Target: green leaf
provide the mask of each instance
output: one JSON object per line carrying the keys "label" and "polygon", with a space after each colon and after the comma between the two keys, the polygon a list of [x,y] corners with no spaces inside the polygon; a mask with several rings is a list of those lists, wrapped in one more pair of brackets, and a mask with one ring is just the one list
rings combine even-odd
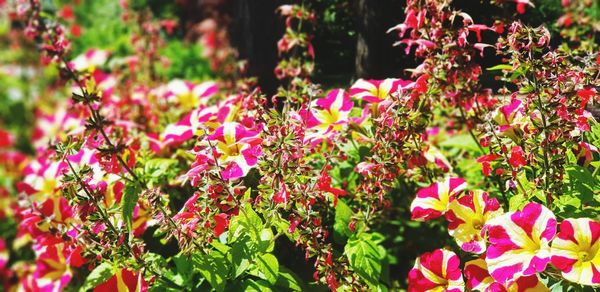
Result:
{"label": "green leaf", "polygon": [[95,267],[87,277],[84,283],[78,291],[86,291],[91,289],[105,282],[114,275],[113,266],[109,263],[105,262]]}
{"label": "green leaf", "polygon": [[600,184],[597,179],[593,177],[591,173],[585,168],[578,165],[572,165],[565,168],[568,178],[568,186],[570,191],[578,193],[580,195],[583,202],[588,202],[593,200],[594,196],[594,191],[600,189]]}
{"label": "green leaf", "polygon": [[233,291],[257,292],[264,292],[273,291],[270,287],[269,283],[263,280],[258,280],[246,279],[241,283],[240,287],[235,287],[238,288],[231,291]]}
{"label": "green leaf", "polygon": [[258,215],[252,208],[251,204],[245,204],[240,211],[239,215],[233,217],[230,223],[228,243],[234,243],[242,234],[247,233],[250,235],[253,240],[258,242],[260,238],[260,233],[263,229],[263,221]]}
{"label": "green leaf", "polygon": [[509,211],[513,212],[521,209],[528,201],[522,193],[519,193],[515,195],[509,198]]}
{"label": "green leaf", "polygon": [[339,200],[336,206],[335,211],[335,222],[333,227],[334,229],[334,239],[339,242],[343,244],[343,238],[352,236],[352,232],[348,226],[350,222],[353,212],[343,200]]}
{"label": "green leaf", "polygon": [[279,276],[275,285],[277,287],[283,288],[287,291],[306,291],[307,288],[299,277],[293,272],[289,269],[284,266],[279,266]]}
{"label": "green leaf", "polygon": [[132,232],[132,224],[134,209],[138,201],[140,190],[137,184],[126,184],[123,193],[123,197],[121,203],[122,216],[126,224],[128,230]]}
{"label": "green leaf", "polygon": [[348,240],[343,253],[348,257],[350,264],[354,271],[368,283],[370,287],[377,287],[378,285],[382,270],[382,261],[386,255],[385,249],[379,244],[384,238],[381,234],[375,233],[361,233],[361,234],[353,236]]}
{"label": "green leaf", "polygon": [[275,242],[273,240],[274,235],[273,234],[272,230],[269,228],[265,228],[260,232],[259,236],[258,247],[258,251],[261,252],[271,252],[273,251]]}
{"label": "green leaf", "polygon": [[524,86],[519,89],[519,93],[522,94],[527,94],[532,92],[536,89],[535,88],[533,85],[528,85]]}
{"label": "green leaf", "polygon": [[245,272],[250,266],[250,264],[256,254],[256,250],[253,245],[250,237],[246,234],[235,241],[232,246],[231,251],[231,261],[233,265],[234,271],[234,278],[236,278]]}
{"label": "green leaf", "polygon": [[278,278],[279,274],[279,264],[277,258],[272,254],[268,253],[262,255],[257,258],[256,263],[258,269],[263,279],[267,280],[271,284],[275,284]]}
{"label": "green leaf", "polygon": [[144,168],[144,172],[147,177],[154,183],[158,183],[164,180],[168,180],[172,178],[176,175],[176,168],[178,161],[174,159],[156,158],[146,161]]}
{"label": "green leaf", "polygon": [[225,281],[229,273],[228,267],[228,263],[224,255],[218,252],[214,252],[205,255],[203,254],[194,254],[193,259],[194,259],[195,269],[197,271],[203,276],[216,291],[223,291],[225,287]]}
{"label": "green leaf", "polygon": [[495,66],[487,68],[486,70],[490,71],[505,70],[512,70],[513,68],[513,66],[506,64],[500,64]]}
{"label": "green leaf", "polygon": [[218,241],[213,241],[211,244],[216,250],[223,254],[227,254],[231,248],[231,247],[224,244]]}
{"label": "green leaf", "polygon": [[171,258],[174,263],[176,268],[176,271],[180,274],[186,275],[190,273],[192,267],[190,259],[184,254],[179,254]]}

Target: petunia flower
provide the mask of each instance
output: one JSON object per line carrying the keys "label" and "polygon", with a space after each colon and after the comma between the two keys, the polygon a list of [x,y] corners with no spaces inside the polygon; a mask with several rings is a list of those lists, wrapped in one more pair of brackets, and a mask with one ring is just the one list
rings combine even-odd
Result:
{"label": "petunia flower", "polygon": [[41,214],[43,214],[46,219],[47,217],[51,224],[69,224],[73,221],[75,214],[75,210],[70,206],[65,198],[61,196],[57,197],[54,196],[47,199],[38,207]]}
{"label": "petunia flower", "polygon": [[67,164],[64,162],[57,162],[51,161],[46,157],[43,156],[32,162],[23,170],[24,180],[17,185],[18,189],[30,195],[34,195],[36,199],[41,199],[56,194],[58,191],[63,174],[68,168]]}
{"label": "petunia flower", "polygon": [[218,163],[222,167],[221,174],[224,179],[235,179],[245,176],[258,162],[258,158],[261,154],[261,146],[262,140],[259,136],[259,132],[247,129],[241,124],[234,122],[227,122],[215,130],[215,133],[209,136],[208,139],[213,147]]}
{"label": "petunia flower", "polygon": [[175,145],[180,144],[188,140],[192,139],[195,135],[199,135],[203,133],[199,119],[200,110],[194,110],[188,114],[183,117],[180,121],[175,124],[168,125],[162,135],[163,145]]}
{"label": "petunia flower", "polygon": [[417,258],[415,263],[408,276],[408,292],[441,291],[455,292],[464,291],[464,283],[460,267],[460,260],[454,252],[443,249],[438,249],[431,252],[423,254]]}
{"label": "petunia flower", "polygon": [[299,113],[305,121],[310,130],[305,137],[305,142],[317,143],[342,130],[345,125],[349,123],[349,115],[353,105],[348,94],[343,89],[336,89],[329,92],[325,98],[321,98],[313,101],[309,110],[303,110]]}
{"label": "petunia flower", "polygon": [[498,201],[494,198],[490,198],[486,192],[479,190],[474,190],[459,198],[450,202],[449,211],[445,214],[448,222],[448,230],[450,235],[455,239],[458,244],[464,251],[478,254],[483,253],[486,249],[486,244],[485,240],[481,234],[484,225],[491,219],[501,215],[503,211]]}
{"label": "petunia flower", "polygon": [[435,183],[425,188],[420,189],[417,193],[416,196],[411,205],[411,217],[413,220],[424,221],[430,220],[441,216],[447,211],[450,201],[456,197],[461,191],[465,189],[467,185],[465,179],[459,178],[447,177],[443,181]]}
{"label": "petunia flower", "polygon": [[133,271],[126,269],[118,269],[116,273],[105,282],[94,288],[94,292],[112,291],[115,292],[144,292],[148,290],[148,283],[144,279],[142,273]]}
{"label": "petunia flower", "polygon": [[500,107],[494,116],[494,120],[499,126],[500,135],[508,137],[514,141],[518,140],[518,132],[525,124],[527,120],[527,116],[525,114],[525,108],[523,102],[517,99],[514,99],[508,104]]}
{"label": "petunia flower", "polygon": [[383,80],[370,80],[360,79],[355,82],[350,89],[349,93],[353,98],[360,99],[370,103],[378,103],[389,98],[391,94],[395,94],[400,89],[405,89],[414,82],[397,79],[388,78]]}
{"label": "petunia flower", "polygon": [[198,84],[182,80],[176,79],[168,82],[166,89],[166,97],[169,101],[174,102],[187,109],[192,109],[197,107],[201,104],[203,99],[207,99],[216,93],[218,90],[216,83],[211,81]]}
{"label": "petunia flower", "polygon": [[38,151],[42,151],[48,148],[50,142],[54,142],[57,140],[62,140],[72,131],[84,129],[84,121],[75,114],[66,110],[66,108],[61,106],[52,113],[48,113],[36,112],[36,125],[32,136],[33,144]]}
{"label": "petunia flower", "polygon": [[510,212],[497,217],[485,224],[484,229],[487,233],[489,244],[486,256],[486,261],[491,275],[497,282],[504,283],[514,280],[520,276],[528,276],[544,271],[550,259],[550,250],[549,243],[556,234],[557,223],[554,215],[548,208],[532,201],[524,207],[522,211]]}
{"label": "petunia flower", "polygon": [[448,172],[452,170],[452,166],[450,163],[440,150],[436,147],[432,145],[430,145],[427,150],[423,152],[423,157],[428,161],[435,164],[438,168],[444,172]]}
{"label": "petunia flower", "polygon": [[163,146],[176,146],[190,139],[195,136],[199,136],[204,134],[204,130],[209,130],[211,132],[225,122],[230,122],[234,120],[239,108],[239,99],[235,96],[230,96],[229,98],[219,103],[219,104],[207,107],[201,107],[192,111],[184,116],[180,121],[175,124],[169,124],[161,135]]}
{"label": "petunia flower", "polygon": [[560,227],[560,231],[552,243],[551,253],[552,255],[551,261],[553,265],[562,271],[562,276],[569,281],[585,285],[600,286],[600,222],[585,218],[578,218],[576,219],[567,219],[561,222]]}
{"label": "petunia flower", "polygon": [[42,291],[61,291],[71,280],[73,276],[73,267],[79,267],[85,263],[85,261],[81,256],[81,248],[60,243],[43,247],[41,250],[37,251],[36,268],[34,275],[35,280],[37,285],[42,288]]}
{"label": "petunia flower", "polygon": [[505,285],[497,282],[491,277],[488,271],[487,265],[484,259],[478,258],[479,259],[472,260],[466,263],[464,269],[464,273],[466,280],[466,284],[467,288],[473,291],[490,292],[509,292],[507,291],[516,292],[545,292],[550,290],[538,279],[537,275],[533,275],[524,277],[520,277],[515,280]]}
{"label": "petunia flower", "polygon": [[99,66],[103,65],[107,60],[110,55],[108,51],[97,49],[89,49],[89,50],[73,59],[69,64],[74,70],[81,71],[88,71],[92,72]]}

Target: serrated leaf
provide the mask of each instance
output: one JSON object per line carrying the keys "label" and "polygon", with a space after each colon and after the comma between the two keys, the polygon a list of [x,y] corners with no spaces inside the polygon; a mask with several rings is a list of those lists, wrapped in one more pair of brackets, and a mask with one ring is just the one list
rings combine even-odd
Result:
{"label": "serrated leaf", "polygon": [[106,262],[105,262],[95,267],[87,277],[84,283],[78,291],[87,291],[105,282],[114,275],[114,271],[112,265]]}
{"label": "serrated leaf", "polygon": [[193,258],[195,263],[194,269],[200,273],[216,291],[223,291],[225,287],[225,280],[229,273],[228,267],[228,263],[224,255],[218,252],[214,252],[205,255],[203,254],[194,254]]}
{"label": "serrated leaf", "polygon": [[279,275],[279,264],[277,258],[272,254],[268,253],[260,256],[256,259],[256,263],[257,267],[261,274],[262,278],[266,280],[271,284],[275,284]]}
{"label": "serrated leaf", "polygon": [[353,270],[359,275],[368,283],[370,287],[377,287],[378,285],[382,270],[382,261],[385,257],[385,249],[378,244],[385,238],[381,234],[373,233],[361,233],[350,238],[345,246],[344,253],[347,257]]}
{"label": "serrated leaf", "polygon": [[240,210],[239,214],[233,218],[230,222],[230,231],[228,241],[230,243],[234,242],[240,235],[247,231],[254,241],[258,241],[260,237],[260,233],[263,229],[263,221],[258,215],[252,208],[250,204],[245,204],[242,211]]}
{"label": "serrated leaf", "polygon": [[574,208],[571,213],[581,211],[581,207],[595,205],[600,202],[597,198],[597,190],[600,189],[600,181],[594,177],[587,168],[576,165],[570,165],[565,168],[566,176],[563,188],[564,194],[560,197],[558,201],[563,207],[570,206]]}

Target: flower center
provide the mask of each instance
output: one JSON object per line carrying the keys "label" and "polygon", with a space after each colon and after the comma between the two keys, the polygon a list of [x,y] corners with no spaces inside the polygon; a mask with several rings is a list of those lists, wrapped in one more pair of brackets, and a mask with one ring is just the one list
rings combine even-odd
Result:
{"label": "flower center", "polygon": [[579,253],[578,251],[578,256],[579,260],[585,262],[589,260],[591,260],[590,254],[586,251],[580,251]]}
{"label": "flower center", "polygon": [[191,93],[187,93],[178,96],[179,102],[183,107],[188,108],[193,108],[197,106],[197,98]]}
{"label": "flower center", "polygon": [[227,147],[227,153],[225,153],[229,156],[236,156],[240,154],[241,150],[241,146],[237,143],[233,144],[232,144]]}
{"label": "flower center", "polygon": [[483,222],[481,220],[475,219],[477,220],[473,220],[472,224],[473,228],[477,230],[481,230],[483,227]]}
{"label": "flower center", "polygon": [[57,185],[57,181],[54,179],[48,179],[44,181],[42,188],[40,191],[45,194],[52,194]]}

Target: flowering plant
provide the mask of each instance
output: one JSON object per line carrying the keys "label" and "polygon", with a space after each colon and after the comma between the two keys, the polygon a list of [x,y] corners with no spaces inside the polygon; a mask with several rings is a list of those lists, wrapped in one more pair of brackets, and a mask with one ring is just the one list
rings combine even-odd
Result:
{"label": "flowering plant", "polygon": [[[447,0],[406,0],[403,22],[389,29],[400,38],[396,44],[420,63],[406,75],[381,79],[359,78],[355,82],[330,88],[313,80],[318,61],[312,41],[317,14],[309,3],[284,5],[275,10],[283,19],[285,32],[276,45],[280,62],[273,70],[281,85],[273,96],[266,96],[251,78],[242,78],[245,65],[234,63],[235,53],[215,20],[204,20],[198,42],[207,48],[203,55],[214,72],[200,76],[164,69],[173,63],[185,67],[185,62],[162,56],[180,24],[137,1],[119,1],[117,24],[125,26],[123,47],[99,49],[76,40],[86,37],[86,3],[58,1],[56,6],[36,0],[0,1],[8,19],[11,45],[24,53],[13,57],[15,66],[1,65],[0,83],[8,85],[0,93],[17,100],[32,94],[34,101],[21,103],[29,112],[23,123],[2,110],[0,122],[0,227],[0,273],[5,291],[58,291],[74,289],[99,291],[294,290],[328,289],[334,291],[390,290],[427,291],[551,291],[600,287],[600,126],[591,112],[599,100],[600,57],[597,44],[584,38],[598,32],[588,1],[562,1],[565,15],[558,20],[565,42],[553,46],[551,32],[544,26],[533,27],[515,18],[536,8],[531,1],[492,1],[491,6],[506,10],[505,17],[482,23]],[[492,90],[481,79],[492,73],[500,86]],[[501,63],[485,68],[483,59],[494,54]],[[585,17],[572,19],[580,11]]]}

